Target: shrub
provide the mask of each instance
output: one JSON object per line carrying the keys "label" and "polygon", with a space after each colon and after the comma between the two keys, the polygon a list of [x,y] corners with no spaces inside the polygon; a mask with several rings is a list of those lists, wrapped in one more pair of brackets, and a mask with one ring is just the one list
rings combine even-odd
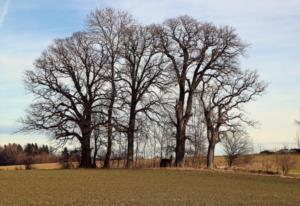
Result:
{"label": "shrub", "polygon": [[25,169],[28,170],[32,169],[33,159],[31,156],[27,156],[25,160],[24,161]]}
{"label": "shrub", "polygon": [[295,155],[287,154],[277,154],[276,157],[276,161],[277,169],[281,171],[283,175],[288,175],[289,171],[293,168],[294,168],[296,164],[296,160]]}

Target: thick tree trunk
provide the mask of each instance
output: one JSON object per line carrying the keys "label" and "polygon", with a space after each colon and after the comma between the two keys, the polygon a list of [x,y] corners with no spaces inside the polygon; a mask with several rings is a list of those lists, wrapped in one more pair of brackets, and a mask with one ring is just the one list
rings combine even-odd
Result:
{"label": "thick tree trunk", "polygon": [[131,168],[133,167],[134,153],[134,142],[135,118],[135,109],[131,108],[129,124],[128,133],[128,140],[127,151],[127,155],[126,168]]}
{"label": "thick tree trunk", "polygon": [[[185,148],[185,131],[183,131],[178,128],[177,131],[176,139],[176,143],[175,154],[176,152],[175,165],[177,167],[183,167],[184,165]],[[178,131],[179,130],[181,131]]]}
{"label": "thick tree trunk", "polygon": [[176,105],[176,115],[177,123],[176,130],[177,128],[176,135],[176,147],[175,151],[176,155],[175,162],[175,166],[179,167],[183,167],[184,165],[185,148],[186,138],[186,128],[189,120],[191,116],[192,111],[193,93],[194,95],[193,90],[190,90],[188,96],[187,103],[185,100],[186,93],[185,86],[185,78],[182,78],[179,82],[179,99]]}
{"label": "thick tree trunk", "polygon": [[175,165],[176,167],[180,167],[183,166],[184,162],[185,146],[185,141],[183,141],[185,137],[184,138],[185,133],[183,125],[184,121],[184,113],[185,93],[185,81],[184,79],[180,79],[178,86],[179,86],[179,98],[175,108],[177,124],[176,127],[176,146],[175,151],[176,155],[175,160]]}
{"label": "thick tree trunk", "polygon": [[80,165],[78,165],[82,168],[91,168],[93,167],[92,163],[91,152],[91,139],[92,131],[91,127],[92,123],[91,106],[91,104],[86,104],[84,110],[84,115],[85,119],[83,120],[82,121],[80,127],[82,135],[82,139],[80,140],[81,146],[81,158]]}
{"label": "thick tree trunk", "polygon": [[86,134],[81,142],[81,158],[80,167],[83,168],[92,168],[91,154],[90,141],[90,136],[91,136],[89,133],[87,136]]}
{"label": "thick tree trunk", "polygon": [[207,168],[210,169],[214,169],[214,159],[215,143],[213,142],[209,142],[208,148],[207,161]]}

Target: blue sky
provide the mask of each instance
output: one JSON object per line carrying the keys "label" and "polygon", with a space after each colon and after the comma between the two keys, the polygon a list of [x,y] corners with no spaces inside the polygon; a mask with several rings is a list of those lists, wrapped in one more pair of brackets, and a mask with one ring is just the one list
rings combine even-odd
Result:
{"label": "blue sky", "polygon": [[247,57],[241,61],[244,68],[256,69],[264,80],[270,83],[266,94],[255,102],[246,107],[250,117],[260,123],[257,127],[249,130],[254,143],[264,148],[272,148],[284,145],[290,146],[294,141],[297,130],[293,120],[300,117],[300,17],[300,0],[294,0],[285,1],[279,0],[162,0],[113,0],[109,1],[85,0],[0,0],[0,140],[0,144],[11,142],[18,142],[23,143],[28,142],[49,143],[49,138],[35,134],[25,135],[12,133],[17,127],[17,121],[24,113],[25,107],[30,103],[31,98],[24,89],[22,80],[24,71],[31,68],[34,61],[53,39],[69,36],[74,32],[84,29],[86,17],[92,9],[110,7],[126,10],[133,14],[140,22],[146,24],[154,22],[160,22],[166,18],[186,14],[190,15],[202,21],[209,21],[221,26],[225,24],[234,26],[242,39],[251,45],[248,50]]}

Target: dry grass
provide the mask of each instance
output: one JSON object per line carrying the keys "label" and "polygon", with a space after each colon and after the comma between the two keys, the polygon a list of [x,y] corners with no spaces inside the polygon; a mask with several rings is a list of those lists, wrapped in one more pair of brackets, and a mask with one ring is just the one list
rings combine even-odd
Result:
{"label": "dry grass", "polygon": [[192,171],[160,170],[118,170],[42,170],[20,171],[0,171],[0,206],[65,206],[70,205],[74,206],[123,205],[139,205],[143,206],[158,205],[162,206],[166,205],[179,206],[189,205],[220,206],[229,206],[233,205],[244,206],[248,205],[257,206],[263,205],[266,206],[300,206],[300,179],[287,179],[276,177],[269,177],[244,175],[238,174]]}
{"label": "dry grass", "polygon": [[[32,169],[42,169],[46,170],[53,169],[60,169],[61,167],[62,166],[58,163],[44,163],[40,164],[32,164]],[[23,170],[25,169],[25,165],[14,165],[10,166],[0,166],[0,170]]]}
{"label": "dry grass", "polygon": [[[250,171],[259,171],[268,172],[281,173],[279,166],[276,163],[276,156],[275,154],[273,155],[251,155],[250,157],[252,160],[247,164],[243,163],[243,161],[239,162],[240,163],[236,165],[236,168],[238,168]],[[290,158],[294,159],[296,163],[295,164],[293,168],[291,169],[290,174],[296,174],[300,175],[300,155],[298,154],[289,154]],[[215,158],[216,166],[220,168],[228,166],[227,165],[226,160],[224,156],[218,156]]]}

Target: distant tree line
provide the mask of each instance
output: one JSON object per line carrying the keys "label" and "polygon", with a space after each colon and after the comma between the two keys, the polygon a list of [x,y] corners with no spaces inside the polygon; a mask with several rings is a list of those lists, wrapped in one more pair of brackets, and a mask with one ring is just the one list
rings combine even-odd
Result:
{"label": "distant tree line", "polygon": [[13,143],[12,144],[8,144],[6,145],[0,146],[0,165],[21,165],[25,164],[26,165],[36,163],[40,163],[55,162],[57,161],[57,157],[47,145],[43,145],[39,146],[35,143],[36,144],[30,143],[27,144],[23,147],[22,145]]}
{"label": "distant tree line", "polygon": [[75,33],[70,37],[55,40],[53,44],[46,49],[36,61],[34,69],[27,71],[25,77],[26,87],[35,97],[22,121],[24,132],[39,131],[50,135],[63,145],[68,142],[78,142],[80,146],[80,167],[88,168],[96,166],[95,161],[98,155],[104,157],[103,167],[109,168],[111,159],[117,157],[125,158],[127,168],[134,167],[134,160],[140,157],[150,157],[175,155],[175,166],[184,166],[185,156],[192,155],[195,161],[202,155],[207,157],[207,168],[214,168],[214,155],[216,145],[224,139],[234,138],[227,133],[234,131],[238,134],[248,126],[254,124],[247,117],[243,106],[264,93],[267,84],[260,80],[256,71],[242,69],[239,62],[241,57],[245,54],[247,46],[239,37],[235,30],[228,26],[217,26],[211,23],[201,22],[189,16],[181,16],[169,19],[160,24],[142,25],[126,12],[109,9],[97,10],[90,13],[85,31]]}
{"label": "distant tree line", "polygon": [[300,154],[300,148],[292,148],[290,149],[286,148],[282,148],[284,149],[275,150],[277,151],[268,150],[264,150],[259,153],[262,154],[269,155],[276,154],[298,154],[296,153]]}

